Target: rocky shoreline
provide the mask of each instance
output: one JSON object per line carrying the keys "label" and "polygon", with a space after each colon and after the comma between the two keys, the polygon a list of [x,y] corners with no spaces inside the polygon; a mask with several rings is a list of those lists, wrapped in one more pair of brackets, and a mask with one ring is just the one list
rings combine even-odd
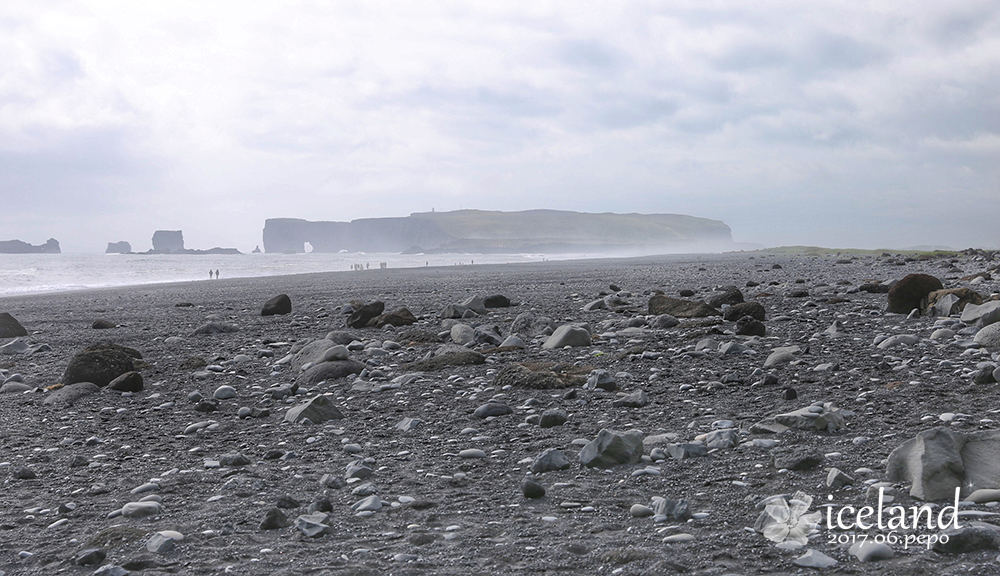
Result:
{"label": "rocky shoreline", "polygon": [[[997,574],[997,494],[989,494],[993,432],[1000,407],[990,300],[999,290],[992,253],[973,252],[952,257],[795,256],[748,253],[351,272],[175,284],[1,298],[0,349],[0,433],[4,439],[0,462],[0,572],[7,574],[460,574],[541,572],[632,574],[795,574],[816,570],[860,574]],[[898,530],[915,542],[858,543],[879,530],[827,529],[825,511],[870,505],[880,496],[908,508],[951,488],[936,471],[948,470],[963,489],[960,517],[965,528],[951,533],[951,545],[921,545],[940,530]],[[939,438],[982,441],[987,454],[947,453]],[[891,453],[919,435],[929,450]],[[887,313],[890,296],[903,308],[914,305],[923,313]],[[934,278],[941,286],[922,278],[892,284],[914,273]]]}

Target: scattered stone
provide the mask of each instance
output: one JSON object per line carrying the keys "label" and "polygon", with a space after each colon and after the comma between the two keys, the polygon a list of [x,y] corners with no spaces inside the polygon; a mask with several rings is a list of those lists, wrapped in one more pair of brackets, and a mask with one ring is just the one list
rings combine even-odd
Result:
{"label": "scattered stone", "polygon": [[983,526],[966,525],[959,528],[950,528],[938,534],[938,538],[933,547],[935,552],[946,554],[960,554],[986,550],[996,550],[1000,541],[1000,536],[995,528]]}
{"label": "scattered stone", "polygon": [[271,530],[282,529],[287,527],[291,524],[285,515],[278,507],[268,509],[259,526],[260,530]]}
{"label": "scattered stone", "polygon": [[556,408],[558,409],[549,409],[542,413],[539,420],[539,426],[542,428],[550,428],[563,425],[568,421],[569,415],[565,410]]}
{"label": "scattered stone", "polygon": [[80,382],[75,384],[69,385],[55,390],[48,395],[43,402],[43,404],[53,406],[70,406],[81,398],[100,392],[101,389],[95,384],[88,382]]}
{"label": "scattered stone", "polygon": [[155,532],[147,542],[146,549],[155,554],[163,554],[168,552],[173,549],[177,542],[183,541],[184,537],[181,533],[169,530]]}
{"label": "scattered stone", "polygon": [[358,329],[366,327],[370,321],[383,313],[385,306],[384,302],[376,301],[357,308],[348,318],[346,323],[349,327]]}
{"label": "scattered stone", "polygon": [[60,381],[63,385],[68,385],[83,382],[89,382],[101,387],[107,386],[114,379],[126,373],[134,370],[133,359],[142,357],[135,350],[112,344],[104,344],[89,347],[72,358]]}
{"label": "scattered stone", "polygon": [[613,391],[617,389],[617,384],[614,376],[605,370],[598,369],[592,371],[588,376],[585,387],[590,390],[599,389],[609,391]]}
{"label": "scattered stone", "polygon": [[803,555],[793,560],[793,564],[800,567],[819,569],[825,569],[835,567],[838,563],[836,560],[814,549],[808,549]]}
{"label": "scattered stone", "polygon": [[954,499],[956,488],[961,488],[962,495],[968,495],[980,489],[1000,489],[1000,430],[979,430],[966,433],[943,427],[937,427],[920,433],[891,452],[887,461],[887,479],[894,482],[907,482],[911,484],[910,495],[925,501],[949,502]]}
{"label": "scattered stone", "polygon": [[669,329],[677,326],[680,322],[677,318],[669,314],[660,314],[655,317],[651,323],[651,327],[655,329]]}
{"label": "scattered stone", "polygon": [[329,518],[329,514],[322,512],[316,512],[311,514],[301,515],[295,520],[295,526],[307,537],[312,538],[316,538],[326,534],[334,533],[332,527],[326,524]]}
{"label": "scattered stone", "polygon": [[189,334],[189,336],[204,335],[213,335],[238,332],[239,328],[234,324],[221,322],[211,321],[199,326]]}
{"label": "scattered stone", "polygon": [[544,451],[533,460],[531,464],[530,469],[533,474],[541,474],[547,472],[558,470],[564,470],[570,468],[571,464],[569,460],[561,450],[554,448],[549,448]]}
{"label": "scattered stone", "polygon": [[343,419],[344,415],[340,411],[327,396],[322,395],[318,395],[299,405],[288,410],[285,415],[284,420],[290,422],[303,422],[307,420],[314,424],[319,424],[331,420],[336,420]]}
{"label": "scattered stone", "polygon": [[702,302],[696,302],[668,297],[664,295],[655,295],[650,298],[648,305],[648,313],[651,315],[657,315],[668,314],[677,318],[698,318],[721,315],[720,312],[711,306]]}
{"label": "scattered stone", "polygon": [[220,400],[235,398],[237,395],[237,391],[232,386],[226,385],[222,385],[215,390],[213,394],[213,398]]}
{"label": "scattered stone", "polygon": [[521,484],[521,490],[524,497],[530,499],[536,499],[544,497],[546,492],[544,487],[532,478],[526,477]]}
{"label": "scattered stone", "polygon": [[726,309],[723,314],[724,321],[737,321],[744,317],[748,317],[760,321],[764,321],[766,314],[765,308],[760,304],[756,302],[741,302]]}
{"label": "scattered stone", "polygon": [[503,295],[498,294],[496,295],[489,296],[482,300],[485,308],[505,308],[511,306],[511,301]]}
{"label": "scattered stone", "polygon": [[798,470],[808,470],[817,467],[823,461],[823,456],[810,447],[798,445],[779,447],[774,448],[771,452],[774,467],[777,469]]}
{"label": "scattered stone", "polygon": [[864,540],[854,543],[849,549],[849,553],[857,558],[862,562],[873,562],[893,558],[895,553],[890,546],[884,543],[877,543],[871,540]]}
{"label": "scattered stone", "polygon": [[739,318],[736,322],[736,335],[765,337],[767,333],[767,328],[763,323],[751,316],[747,315]]}
{"label": "scattered stone", "polygon": [[826,481],[827,486],[833,489],[838,489],[844,486],[854,484],[854,479],[850,476],[835,467],[830,469]]}
{"label": "scattered stone", "polygon": [[641,408],[647,405],[649,401],[648,396],[643,390],[638,390],[634,392],[613,401],[613,406],[616,407]]}
{"label": "scattered stone", "polygon": [[487,403],[477,408],[474,412],[474,417],[482,419],[514,413],[512,407],[497,403]]}
{"label": "scattered stone", "polygon": [[422,420],[414,418],[407,417],[398,423],[394,426],[399,430],[406,432],[413,430],[423,424]]}
{"label": "scattered stone", "polygon": [[610,468],[619,465],[639,462],[643,452],[643,440],[641,432],[634,430],[623,433],[606,429],[602,429],[594,440],[584,446],[580,453],[580,463],[587,467]]}
{"label": "scattered stone", "polygon": [[146,501],[130,502],[124,505],[121,510],[121,515],[127,518],[138,518],[156,515],[161,512],[161,506],[159,502],[151,500]]}
{"label": "scattered stone", "polygon": [[28,331],[10,314],[5,312],[0,314],[0,338],[12,338],[28,336]]}
{"label": "scattered stone", "polygon": [[292,312],[292,302],[288,295],[284,294],[280,294],[266,301],[261,310],[261,316],[284,315],[288,314]]}
{"label": "scattered stone", "polygon": [[111,329],[116,328],[116,324],[107,320],[101,319],[97,319],[92,324],[92,329]]}
{"label": "scattered stone", "polygon": [[555,349],[562,348],[566,346],[578,347],[591,345],[591,337],[589,332],[585,329],[577,326],[569,325],[562,325],[555,330],[542,346],[545,349]]}

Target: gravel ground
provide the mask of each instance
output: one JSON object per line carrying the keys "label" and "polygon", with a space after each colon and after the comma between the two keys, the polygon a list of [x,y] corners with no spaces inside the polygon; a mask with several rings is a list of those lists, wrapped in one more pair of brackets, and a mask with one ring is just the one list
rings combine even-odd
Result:
{"label": "gravel ground", "polygon": [[[800,491],[814,498],[811,510],[865,504],[869,483],[885,480],[885,458],[915,433],[941,425],[964,431],[996,428],[997,384],[973,384],[972,373],[991,351],[962,348],[953,340],[930,340],[936,318],[886,314],[886,294],[857,291],[858,286],[920,272],[939,277],[946,287],[971,286],[961,278],[996,266],[979,255],[917,261],[896,257],[820,257],[738,253],[511,265],[385,270],[226,280],[4,298],[0,304],[30,332],[22,341],[51,350],[0,356],[4,379],[19,375],[30,390],[0,394],[0,571],[9,574],[122,574],[463,574],[557,572],[576,574],[773,574],[814,572],[793,563],[806,549],[785,550],[753,529],[763,498]],[[544,337],[524,334],[525,349],[473,344],[486,363],[418,370],[412,365],[451,340],[439,314],[445,306],[475,295],[503,294],[515,304],[461,321],[508,336],[516,317],[524,312],[590,326],[592,345],[544,350]],[[830,531],[823,523],[806,546],[838,561],[831,574],[1000,574],[997,549],[945,555],[919,546],[895,545],[893,559],[860,563],[843,544],[863,531]],[[99,342],[137,349],[144,390],[125,394],[103,388],[68,405],[47,403],[73,355]],[[685,319],[672,328],[652,328],[646,306],[656,290],[674,298],[686,288],[702,299],[726,284],[738,286],[746,300],[765,306],[764,337],[736,336],[734,323],[720,317]],[[291,397],[272,393],[302,379],[286,357],[331,331],[347,332],[368,348],[349,352],[367,373],[300,386]],[[617,391],[591,390],[567,379],[568,388],[536,389],[494,381],[504,368],[523,362],[543,363],[559,374],[605,370],[616,379]],[[645,438],[642,461],[603,469],[580,466],[579,452],[603,430],[640,430]],[[767,417],[831,401],[847,420],[841,430],[764,433],[754,425]],[[419,319],[415,326],[347,329],[342,305],[379,300],[389,312],[405,306]],[[652,459],[653,449],[693,441],[729,419],[738,431],[739,445],[699,457]],[[285,409],[325,393],[344,417],[313,425],[283,421]],[[573,465],[533,476],[547,491],[543,498],[527,499],[520,488],[535,458],[549,447],[561,450]],[[654,496],[686,501],[694,517],[634,517],[634,504],[651,507]],[[821,462],[803,470],[776,469],[774,452],[789,449],[821,455]],[[124,504],[150,497],[162,505],[156,514],[135,518],[118,515]],[[237,391],[211,412],[196,411],[193,390],[209,399],[224,384]],[[326,510],[325,534],[311,538],[296,526],[298,517]],[[292,314],[261,317],[263,302],[282,292],[292,299]],[[876,336],[915,334],[920,342],[887,349],[874,347]],[[488,401],[508,406],[513,412],[481,420],[473,412]],[[773,347],[800,347],[786,363],[763,367]],[[568,421],[545,429],[535,423],[540,413],[565,409]],[[190,335],[207,321],[235,324],[235,333]],[[854,477],[855,483],[835,490],[825,482],[832,466]],[[372,492],[384,506],[366,517],[351,508]],[[649,401],[640,407],[614,406],[615,400],[642,389]],[[165,530],[184,537],[159,553],[150,539]],[[289,526],[262,530],[261,521],[274,509],[286,517]],[[582,310],[587,303],[617,293],[615,309]],[[346,480],[347,465],[365,461],[370,477]],[[707,341],[742,344],[748,350],[724,355]],[[915,504],[904,485],[888,490],[904,506]],[[988,298],[999,286],[989,279],[970,287]],[[396,428],[405,417],[424,421],[411,431]],[[226,465],[224,456],[239,453],[249,463]],[[824,333],[836,320],[842,327],[837,337]],[[485,457],[461,457],[469,449],[483,450]],[[115,328],[93,329],[96,320],[107,320]]]}

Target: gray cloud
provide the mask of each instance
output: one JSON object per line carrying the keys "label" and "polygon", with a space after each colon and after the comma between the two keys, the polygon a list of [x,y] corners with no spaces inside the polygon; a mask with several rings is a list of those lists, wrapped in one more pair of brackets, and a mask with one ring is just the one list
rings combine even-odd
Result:
{"label": "gray cloud", "polygon": [[1000,167],[1000,59],[993,45],[1000,25],[1000,10],[992,1],[922,2],[898,10],[794,1],[773,4],[680,2],[553,7],[529,3],[451,6],[306,3],[276,11],[264,5],[176,4],[119,11],[98,4],[68,8],[56,19],[45,6],[18,0],[0,18],[0,99],[0,226],[9,237],[57,236],[68,250],[100,250],[108,240],[127,239],[141,246],[156,228],[183,228],[191,246],[234,245],[246,250],[258,244],[264,219],[279,216],[342,220],[423,210],[556,208],[589,211],[679,212],[726,220],[737,239],[775,244],[882,245],[1000,245],[993,224],[1000,216]]}

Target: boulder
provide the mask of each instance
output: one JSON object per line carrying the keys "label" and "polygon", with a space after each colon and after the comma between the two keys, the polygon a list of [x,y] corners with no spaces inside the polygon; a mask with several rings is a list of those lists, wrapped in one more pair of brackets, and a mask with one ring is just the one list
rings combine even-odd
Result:
{"label": "boulder", "polygon": [[714,308],[720,308],[725,305],[733,306],[744,302],[744,296],[740,290],[735,286],[726,286],[707,297],[706,303]]}
{"label": "boulder", "polygon": [[651,327],[655,329],[668,329],[676,326],[681,322],[675,317],[668,314],[661,314],[656,316],[651,323]]}
{"label": "boulder", "polygon": [[940,280],[932,276],[924,274],[909,274],[894,284],[888,291],[888,311],[892,313],[908,314],[915,309],[921,309],[921,303],[929,294],[937,290],[942,290],[943,286]]}
{"label": "boulder", "polygon": [[437,371],[450,366],[478,365],[486,363],[485,356],[477,352],[456,346],[457,349],[447,349],[437,352],[431,357],[413,363],[401,365],[400,369],[406,371]]}
{"label": "boulder", "polygon": [[993,323],[981,328],[976,334],[973,340],[984,348],[993,349],[1000,348],[1000,323]]}
{"label": "boulder", "polygon": [[376,301],[356,309],[349,317],[347,321],[347,325],[353,328],[363,328],[367,326],[368,322],[380,315],[384,312],[384,302]]}
{"label": "boulder", "polygon": [[761,321],[765,320],[766,312],[764,306],[756,302],[742,302],[731,306],[724,311],[723,318],[727,321],[737,321],[742,318],[748,316],[756,320]]}
{"label": "boulder", "polygon": [[528,363],[508,365],[499,371],[494,380],[494,386],[499,389],[509,385],[517,388],[538,389],[556,389],[582,386],[586,381],[588,370],[577,367],[558,365],[550,363],[544,363],[528,362]]}
{"label": "boulder", "polygon": [[552,318],[544,316],[540,316],[530,312],[517,315],[512,323],[510,330],[510,334],[523,334],[530,337],[551,334],[555,329],[555,323]]}
{"label": "boulder", "polygon": [[695,318],[713,316],[717,316],[721,314],[718,310],[702,302],[697,302],[669,297],[664,295],[655,295],[650,298],[648,305],[648,313],[651,315],[669,314],[677,318]]}
{"label": "boulder", "polygon": [[406,308],[401,308],[392,312],[381,314],[370,320],[367,324],[368,327],[382,328],[387,325],[399,327],[404,326],[411,325],[417,322],[417,318]]}
{"label": "boulder", "polygon": [[579,455],[581,464],[587,467],[607,469],[622,464],[638,463],[643,453],[643,440],[641,432],[634,430],[622,433],[617,431],[602,429],[594,440],[584,446]]}
{"label": "boulder", "polygon": [[503,308],[511,306],[511,301],[503,295],[498,294],[487,297],[483,301],[483,305],[487,308]]}
{"label": "boulder", "polygon": [[462,346],[475,342],[476,336],[475,331],[470,325],[459,323],[452,326],[450,333],[450,337],[455,344]]}
{"label": "boulder", "polygon": [[342,413],[327,396],[322,395],[318,395],[288,410],[285,415],[284,420],[290,422],[302,422],[307,419],[314,424],[319,424],[326,421],[343,419],[344,417]]}
{"label": "boulder", "polygon": [[295,353],[290,363],[291,368],[294,373],[298,373],[304,365],[309,363],[318,364],[324,362],[327,350],[339,344],[329,339],[324,338],[309,342]]}
{"label": "boulder", "polygon": [[135,371],[130,371],[119,376],[110,382],[107,387],[107,389],[124,392],[138,392],[143,390],[144,384],[143,379],[140,373]]}
{"label": "boulder", "polygon": [[334,380],[345,377],[352,374],[359,374],[365,369],[365,365],[354,360],[346,360],[342,361],[330,361],[319,363],[299,374],[295,381],[296,384],[301,387],[309,387],[324,381]]}
{"label": "boulder", "polygon": [[552,471],[569,469],[571,465],[570,461],[561,450],[554,448],[549,448],[544,451],[535,458],[531,464],[530,469],[533,474],[539,474]]}
{"label": "boulder", "polygon": [[1000,489],[1000,430],[986,430],[964,433],[941,427],[921,432],[895,449],[890,455],[887,462],[887,479],[894,482],[911,482],[910,495],[928,501],[953,502],[956,488],[960,488],[963,497],[979,489]]}
{"label": "boulder", "polygon": [[969,325],[986,326],[1000,321],[1000,301],[989,301],[981,305],[970,304],[965,307],[960,318],[962,322]]}
{"label": "boulder", "polygon": [[65,386],[54,391],[45,398],[42,404],[50,406],[70,406],[79,399],[92,394],[99,392],[100,388],[95,384],[88,382],[81,382]]}
{"label": "boulder", "polygon": [[292,309],[292,304],[290,298],[285,294],[280,294],[268,300],[263,306],[261,312],[261,316],[282,315],[291,313]]}
{"label": "boulder", "polygon": [[574,347],[591,346],[591,337],[589,332],[585,329],[577,326],[569,325],[562,325],[555,330],[546,340],[542,346],[545,349],[556,349],[568,346]]}
{"label": "boulder", "polygon": [[134,370],[133,356],[126,352],[126,348],[115,345],[97,345],[89,348],[77,354],[72,358],[63,375],[60,382],[66,385],[82,382],[89,382],[101,387],[106,386],[117,377]]}
{"label": "boulder", "polygon": [[736,320],[736,334],[746,336],[757,336],[762,337],[766,336],[767,329],[765,324],[751,315],[745,315]]}
{"label": "boulder", "polygon": [[15,338],[29,335],[27,331],[13,316],[5,312],[0,314],[0,338]]}
{"label": "boulder", "polygon": [[926,315],[947,317],[953,314],[962,312],[968,304],[981,305],[983,301],[981,295],[968,288],[941,289],[929,293],[922,302],[921,311]]}

